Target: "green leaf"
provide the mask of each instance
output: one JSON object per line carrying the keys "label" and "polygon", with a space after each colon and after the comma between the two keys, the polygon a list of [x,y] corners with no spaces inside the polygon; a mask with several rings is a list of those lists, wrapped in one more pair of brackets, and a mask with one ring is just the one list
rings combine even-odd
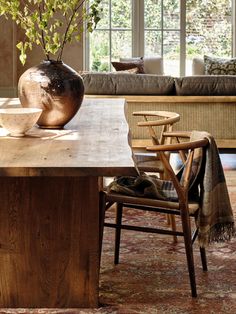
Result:
{"label": "green leaf", "polygon": [[23,44],[24,43],[21,42],[17,43],[16,47],[20,50],[22,49],[23,45]]}
{"label": "green leaf", "polygon": [[99,13],[102,9],[98,7],[101,0],[94,0],[90,8],[89,9],[90,0],[43,0],[0,0],[0,16],[4,16],[6,19],[10,17],[24,32],[25,38],[17,44],[17,47],[20,51],[20,59],[23,65],[24,64],[27,56],[27,49],[32,49],[34,44],[36,45],[40,45],[47,58],[49,53],[55,54],[59,52],[59,59],[60,59],[65,45],[67,42],[71,42],[74,38],[77,42],[82,39],[79,33],[81,30],[81,25],[85,24],[90,32],[94,29],[99,19]]}

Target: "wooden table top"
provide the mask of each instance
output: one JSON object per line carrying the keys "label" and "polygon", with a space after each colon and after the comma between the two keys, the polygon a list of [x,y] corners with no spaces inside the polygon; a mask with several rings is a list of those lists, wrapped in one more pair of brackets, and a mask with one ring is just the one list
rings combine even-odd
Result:
{"label": "wooden table top", "polygon": [[[4,129],[0,128],[0,176],[101,176],[132,175],[136,174],[133,161],[131,148],[128,142],[128,135],[129,131],[125,116],[125,99],[85,99],[81,107],[75,117],[62,130],[41,129],[36,126],[29,131],[26,136],[19,138],[9,136]],[[14,106],[18,104],[18,99],[12,99],[0,98],[0,107],[4,107],[7,105]]]}

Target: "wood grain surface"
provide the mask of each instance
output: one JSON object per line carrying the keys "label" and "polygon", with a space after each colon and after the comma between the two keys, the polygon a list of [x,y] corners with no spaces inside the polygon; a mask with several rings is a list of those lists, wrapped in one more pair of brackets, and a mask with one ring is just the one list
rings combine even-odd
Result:
{"label": "wood grain surface", "polygon": [[[127,141],[129,129],[125,117],[124,109],[125,99],[101,99],[87,100],[85,99],[76,116],[68,123],[64,129],[59,130],[32,128],[24,138],[18,138],[7,136],[4,130],[0,130],[0,176],[78,176],[93,175],[104,176],[128,174],[134,171],[134,166],[131,149]],[[2,98],[0,102],[0,107],[6,104],[9,106],[11,102],[16,103],[16,99],[8,100]]]}
{"label": "wood grain surface", "polygon": [[130,174],[136,173],[128,140],[128,129],[124,114],[124,100],[93,100],[89,101],[85,100],[76,117],[62,130],[43,130],[36,128],[30,131],[26,137],[16,138],[5,136],[0,136],[0,191],[1,203],[0,220],[0,308],[63,308],[94,307],[98,306],[101,225],[103,215],[99,211],[99,188],[100,176]]}
{"label": "wood grain surface", "polygon": [[135,102],[135,103],[142,102],[148,102],[146,103],[153,102],[157,102],[163,103],[161,102],[172,103],[192,103],[190,102],[199,103],[206,103],[223,102],[221,103],[227,102],[231,102],[235,103],[236,101],[236,96],[190,96],[168,95],[86,95],[86,97],[90,99],[103,98],[109,98],[114,99],[123,97],[124,98],[130,103]]}

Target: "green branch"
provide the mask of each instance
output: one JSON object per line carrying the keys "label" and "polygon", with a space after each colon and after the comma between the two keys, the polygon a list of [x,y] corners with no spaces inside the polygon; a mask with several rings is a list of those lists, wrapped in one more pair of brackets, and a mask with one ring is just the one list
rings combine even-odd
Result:
{"label": "green branch", "polygon": [[[0,14],[6,18],[11,17],[13,21],[15,21],[18,26],[22,28],[25,33],[25,40],[17,44],[17,47],[20,51],[20,59],[23,65],[27,57],[26,52],[27,49],[32,49],[33,44],[40,45],[47,60],[50,60],[50,54],[58,56],[56,60],[61,60],[65,44],[74,38],[78,40],[77,35],[77,27],[84,22],[91,26],[94,26],[98,20],[99,4],[101,0],[94,0],[91,12],[87,15],[83,8],[83,6],[90,2],[87,0],[73,0],[68,1],[58,0],[14,0],[8,1],[4,0],[0,0]],[[63,28],[62,20],[57,17],[64,16],[66,21]],[[78,20],[77,24],[74,22]]]}
{"label": "green branch", "polygon": [[[48,60],[50,60],[50,56],[46,49],[45,39],[44,36],[44,32],[42,28],[41,33],[41,41],[40,41],[44,52],[47,59]],[[40,4],[38,7],[39,11],[40,22],[41,21],[42,23],[42,11],[44,8],[44,4],[42,4],[42,9]]]}

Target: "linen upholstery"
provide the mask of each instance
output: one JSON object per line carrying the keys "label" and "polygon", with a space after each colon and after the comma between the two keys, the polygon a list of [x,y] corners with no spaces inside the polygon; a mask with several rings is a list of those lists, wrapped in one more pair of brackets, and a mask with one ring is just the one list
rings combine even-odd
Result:
{"label": "linen upholstery", "polygon": [[174,79],[169,76],[162,76],[143,74],[135,74],[121,73],[117,72],[116,74],[112,73],[100,73],[89,73],[82,75],[83,80],[86,94],[109,95],[169,95],[173,95],[175,91],[174,84]]}
{"label": "linen upholstery", "polygon": [[230,96],[236,95],[236,76],[230,75],[223,75],[225,76],[217,75],[204,75],[200,76],[187,76],[179,78],[175,78],[176,95],[187,96],[205,96],[209,95],[214,96]]}
{"label": "linen upholstery", "polygon": [[83,79],[85,90],[85,94],[106,95],[166,95],[189,96],[236,96],[236,76],[232,75],[213,75],[191,76],[187,76],[178,78],[174,78],[170,76],[161,76],[155,75],[126,73],[122,72],[96,72],[82,73],[81,75]]}

